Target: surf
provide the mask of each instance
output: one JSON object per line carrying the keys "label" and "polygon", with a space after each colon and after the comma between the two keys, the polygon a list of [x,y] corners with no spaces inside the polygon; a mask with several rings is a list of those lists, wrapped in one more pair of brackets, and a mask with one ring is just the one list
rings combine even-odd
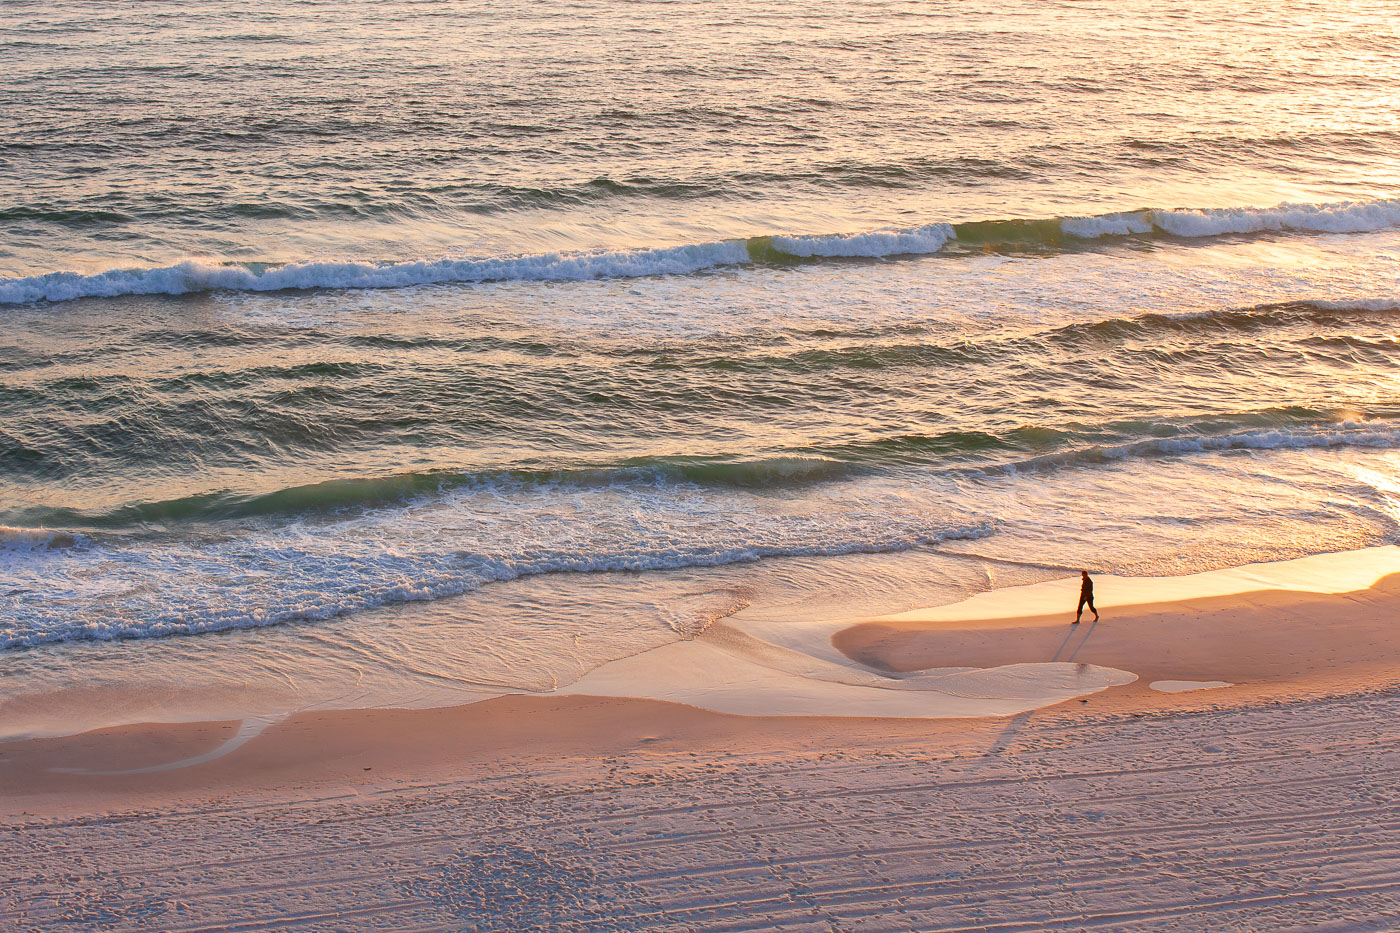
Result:
{"label": "surf", "polygon": [[389,289],[451,284],[578,281],[692,274],[717,270],[841,260],[872,260],[997,250],[1059,251],[1122,238],[1186,240],[1245,235],[1359,233],[1400,228],[1400,198],[1309,204],[1286,203],[1266,208],[1145,209],[1088,216],[954,222],[933,221],[907,227],[886,227],[850,233],[775,234],[673,246],[563,251],[524,255],[392,259],[376,262],[353,260],[307,260],[280,264],[193,258],[154,268],[118,268],[96,273],[61,271],[0,279],[0,304],[28,304],[135,295],[176,295],[220,291],[270,292],[328,289]]}

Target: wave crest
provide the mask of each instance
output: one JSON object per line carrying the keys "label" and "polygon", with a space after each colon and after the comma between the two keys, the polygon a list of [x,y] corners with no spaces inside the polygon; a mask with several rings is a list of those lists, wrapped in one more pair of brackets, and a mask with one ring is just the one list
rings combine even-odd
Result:
{"label": "wave crest", "polygon": [[1358,233],[1400,227],[1400,198],[1365,201],[1347,201],[1323,204],[1285,203],[1272,208],[1157,209],[1090,217],[1066,218],[1061,221],[1061,229],[1070,236],[1089,239],[1107,236],[1140,235],[1158,232],[1181,237],[1197,237],[1268,232]]}
{"label": "wave crest", "polygon": [[687,273],[750,261],[744,244],[736,241],[661,249],[556,253],[512,258],[415,260],[377,264],[361,262],[310,261],[268,267],[257,264],[219,264],[193,258],[168,267],[142,270],[120,269],[89,275],[67,272],[0,280],[0,304],[148,294],[180,294],[218,290],[249,291],[305,290],[323,288],[389,288],[436,284],[526,280],[575,280]]}
{"label": "wave crest", "polygon": [[916,255],[938,252],[955,234],[954,227],[945,223],[935,223],[907,230],[892,229],[845,235],[817,236],[776,236],[771,238],[772,246],[783,253],[801,258],[824,257],[858,257],[875,258],[898,255]]}
{"label": "wave crest", "polygon": [[1400,198],[1320,204],[1283,204],[1272,208],[1154,209],[1081,217],[983,221],[954,224],[939,222],[845,234],[784,234],[670,247],[562,252],[504,257],[419,259],[380,262],[348,261],[307,261],[276,265],[189,259],[162,268],[116,269],[94,274],[60,271],[24,277],[0,278],[0,305],[129,295],[180,294],[220,290],[265,291],[335,288],[391,288],[452,283],[580,280],[686,274],[719,268],[840,258],[875,258],[936,253],[952,243],[1043,249],[1061,247],[1068,238],[1086,240],[1125,235],[1195,237],[1277,231],[1348,233],[1400,228]]}

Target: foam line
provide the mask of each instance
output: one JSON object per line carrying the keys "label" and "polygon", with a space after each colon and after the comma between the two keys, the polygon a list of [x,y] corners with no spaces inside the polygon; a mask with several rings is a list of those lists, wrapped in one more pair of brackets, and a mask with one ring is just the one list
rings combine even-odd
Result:
{"label": "foam line", "polygon": [[63,271],[23,278],[0,279],[0,304],[148,294],[179,294],[217,290],[258,291],[329,288],[393,288],[454,282],[461,283],[528,280],[575,280],[689,273],[750,260],[745,244],[737,241],[660,249],[559,253],[507,258],[412,260],[385,263],[309,261],[269,267],[247,264],[222,264],[192,258],[167,267],[151,269],[120,269],[89,275]]}
{"label": "foam line", "polygon": [[1350,233],[1375,231],[1400,227],[1400,198],[1318,204],[1286,203],[1268,208],[1159,209],[1088,217],[1065,218],[1061,223],[1062,230],[1069,235],[1082,238],[1162,232],[1173,236],[1196,237],[1275,231]]}
{"label": "foam line", "polygon": [[849,235],[819,236],[776,236],[771,238],[772,246],[786,254],[802,258],[817,257],[861,257],[874,258],[897,255],[917,255],[937,252],[956,234],[950,224],[936,223],[908,230],[889,229]]}
{"label": "foam line", "polygon": [[[926,544],[993,534],[991,525],[982,524],[921,533],[897,531],[883,538],[855,538],[824,543],[719,547],[700,542],[687,547],[654,547],[595,552],[558,550],[515,555],[472,555],[455,552],[419,554],[367,540],[360,550],[343,550],[331,543],[298,541],[296,529],[256,546],[236,542],[227,553],[216,546],[191,556],[160,550],[97,547],[82,555],[85,565],[120,562],[128,569],[124,581],[136,579],[169,581],[183,574],[185,586],[212,567],[237,568],[237,572],[276,575],[289,586],[250,602],[244,590],[219,583],[203,585],[171,605],[137,599],[118,613],[108,603],[100,613],[83,616],[68,603],[36,599],[22,588],[0,596],[0,603],[16,610],[9,619],[0,617],[0,650],[70,641],[104,641],[255,628],[293,622],[320,621],[384,605],[438,599],[470,592],[490,583],[543,574],[657,570],[720,566],[785,556],[823,556],[902,551]],[[97,580],[98,597],[106,584]]]}
{"label": "foam line", "polygon": [[935,253],[956,240],[992,245],[1000,242],[1054,248],[1067,237],[1082,239],[1131,235],[1195,237],[1274,231],[1349,233],[1400,228],[1400,198],[1313,204],[1284,204],[1267,208],[1150,209],[1093,216],[962,223],[929,222],[912,227],[829,234],[783,234],[667,247],[563,252],[480,258],[419,258],[384,261],[305,261],[278,265],[226,262],[192,258],[159,268],[110,270],[94,274],[65,271],[0,279],[0,304],[66,301],[80,298],[154,294],[180,294],[218,290],[261,291],[331,288],[390,288],[452,283],[582,280],[680,274],[773,261],[815,260],[843,257],[877,258]]}

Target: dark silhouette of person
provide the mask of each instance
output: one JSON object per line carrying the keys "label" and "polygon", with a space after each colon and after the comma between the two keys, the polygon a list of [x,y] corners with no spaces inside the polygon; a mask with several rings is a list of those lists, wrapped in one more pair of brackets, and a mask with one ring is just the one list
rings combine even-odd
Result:
{"label": "dark silhouette of person", "polygon": [[1087,571],[1081,570],[1081,587],[1079,601],[1074,622],[1071,624],[1079,624],[1083,609],[1086,604],[1093,613],[1095,623],[1100,619],[1094,604],[1093,589],[1093,583]]}

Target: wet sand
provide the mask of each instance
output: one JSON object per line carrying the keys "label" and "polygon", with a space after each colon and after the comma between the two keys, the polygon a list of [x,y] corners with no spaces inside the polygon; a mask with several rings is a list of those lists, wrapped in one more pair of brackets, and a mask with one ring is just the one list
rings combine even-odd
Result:
{"label": "wet sand", "polygon": [[[693,705],[642,697],[511,696],[451,709],[306,712],[278,722],[147,725],[0,744],[0,868],[11,882],[0,896],[0,926],[17,928],[204,929],[873,929],[1384,928],[1400,915],[1400,751],[1400,575],[1380,575],[1391,549],[1330,557],[1375,585],[1334,593],[1273,589],[1267,573],[1242,592],[1220,593],[1220,580],[1179,579],[1188,599],[1114,606],[1115,580],[1100,580],[1101,623],[1068,626],[1072,612],[1030,616],[1039,599],[1076,580],[836,628],[832,644],[874,672],[1081,663],[1134,673],[1136,680],[1010,715],[938,718],[721,714],[698,706],[732,701],[741,672],[766,658],[744,657],[712,697],[692,682]],[[1306,585],[1308,565],[1279,571]],[[685,644],[660,672],[681,670]],[[751,701],[766,703],[784,671]],[[1212,680],[1232,686],[1169,692]],[[718,651],[702,637],[689,656]]]}

